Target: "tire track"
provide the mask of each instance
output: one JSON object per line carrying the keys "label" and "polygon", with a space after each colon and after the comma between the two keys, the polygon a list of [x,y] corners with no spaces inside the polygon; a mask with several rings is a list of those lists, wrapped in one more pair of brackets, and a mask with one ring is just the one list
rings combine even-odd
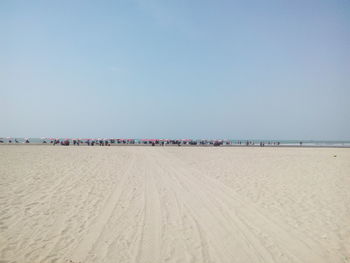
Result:
{"label": "tire track", "polygon": [[142,230],[142,236],[138,253],[136,257],[136,262],[160,262],[161,248],[161,201],[158,189],[158,183],[152,174],[153,170],[146,169],[145,178],[144,176],[145,184],[145,191],[144,220]]}
{"label": "tire track", "polygon": [[129,162],[128,167],[124,173],[120,183],[116,185],[114,190],[110,195],[100,214],[92,224],[89,228],[87,233],[83,238],[79,244],[75,249],[73,254],[71,257],[73,261],[83,261],[90,255],[86,251],[91,251],[94,245],[98,240],[104,228],[112,214],[118,202],[123,191],[127,186],[126,182],[128,181],[129,172],[134,165],[136,160],[134,158]]}
{"label": "tire track", "polygon": [[[228,246],[226,248],[222,247],[216,247],[217,253],[220,258],[221,262],[233,262],[238,259],[245,262],[272,262],[276,259],[281,261],[300,262],[333,262],[323,252],[323,248],[304,236],[297,236],[300,234],[291,229],[287,225],[278,224],[260,213],[253,205],[246,202],[242,202],[231,190],[220,184],[216,181],[200,174],[192,168],[187,167],[172,156],[169,156],[165,151],[158,155],[156,153],[152,158],[157,162],[160,169],[171,171],[172,178],[176,180],[177,184],[173,183],[173,190],[181,193],[182,202],[186,203],[201,225],[203,229],[212,229],[216,228],[215,232],[211,231],[207,231],[207,236],[214,240],[227,239]],[[265,243],[262,234],[266,235],[270,239],[277,250],[277,255],[271,256],[271,246]],[[240,251],[235,255],[230,255],[229,247],[236,247],[235,251]],[[211,242],[212,246],[215,246],[215,242]],[[188,186],[192,191],[188,191]]]}

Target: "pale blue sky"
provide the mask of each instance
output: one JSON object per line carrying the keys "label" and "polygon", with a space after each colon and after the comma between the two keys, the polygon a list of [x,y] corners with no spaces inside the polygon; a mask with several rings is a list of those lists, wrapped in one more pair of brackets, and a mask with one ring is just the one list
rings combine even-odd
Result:
{"label": "pale blue sky", "polygon": [[24,136],[35,137],[48,136],[69,137],[226,138],[307,139],[350,140],[350,0],[310,1],[208,1],[204,0],[184,1],[131,0],[119,1],[32,1],[1,0],[0,5],[0,101],[1,123],[0,136]]}

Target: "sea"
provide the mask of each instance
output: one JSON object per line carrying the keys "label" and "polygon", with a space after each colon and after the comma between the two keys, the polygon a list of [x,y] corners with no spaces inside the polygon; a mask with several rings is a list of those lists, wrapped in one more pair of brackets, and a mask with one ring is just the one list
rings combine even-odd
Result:
{"label": "sea", "polygon": [[[334,140],[278,140],[256,139],[191,139],[194,141],[201,141],[205,140],[209,142],[210,141],[223,141],[225,146],[229,141],[233,145],[246,145],[247,141],[255,145],[259,145],[262,141],[266,146],[271,145],[275,145],[279,142],[279,146],[300,146],[300,141],[302,146],[336,147],[350,147],[350,141]],[[49,138],[39,138],[9,137],[0,137],[0,142],[7,144],[11,142],[11,143],[15,144],[17,139],[17,143],[24,143],[28,139],[30,143],[36,144],[40,144],[45,142],[50,143],[51,139]],[[133,139],[136,144],[140,144],[142,139]],[[64,140],[68,138],[56,138],[60,140]],[[88,139],[83,138],[79,139],[84,141]],[[95,140],[97,139],[99,140],[101,138],[94,138]]]}

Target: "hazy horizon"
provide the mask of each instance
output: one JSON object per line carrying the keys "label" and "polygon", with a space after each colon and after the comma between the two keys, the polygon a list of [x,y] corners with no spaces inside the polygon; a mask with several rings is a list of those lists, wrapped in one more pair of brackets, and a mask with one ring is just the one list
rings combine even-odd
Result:
{"label": "hazy horizon", "polygon": [[143,1],[139,0],[121,1],[62,1],[58,2],[5,0],[0,2],[0,100],[1,121],[0,137],[159,138],[185,138],[295,140],[350,140],[350,1],[344,1],[250,1]]}

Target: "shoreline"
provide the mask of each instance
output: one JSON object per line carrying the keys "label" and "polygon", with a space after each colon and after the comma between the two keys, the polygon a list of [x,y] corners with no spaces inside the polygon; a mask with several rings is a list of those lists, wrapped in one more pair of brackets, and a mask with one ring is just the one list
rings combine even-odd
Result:
{"label": "shoreline", "polygon": [[[209,145],[182,145],[180,146],[171,144],[163,146],[159,145],[152,146],[151,144],[112,144],[109,146],[105,146],[95,145],[94,146],[83,144],[78,146],[74,145],[69,145],[68,147],[89,147],[89,148],[94,147],[110,147],[110,146],[115,147],[121,146],[142,147],[142,146],[147,147],[182,147],[197,148],[195,147],[202,148],[231,148],[350,148],[350,145],[301,145],[303,146],[297,145],[267,145],[263,146],[257,145],[223,145],[219,146]],[[1,143],[0,146],[42,146],[63,147],[67,147],[62,145],[53,145],[49,143],[45,144],[41,143]]]}

